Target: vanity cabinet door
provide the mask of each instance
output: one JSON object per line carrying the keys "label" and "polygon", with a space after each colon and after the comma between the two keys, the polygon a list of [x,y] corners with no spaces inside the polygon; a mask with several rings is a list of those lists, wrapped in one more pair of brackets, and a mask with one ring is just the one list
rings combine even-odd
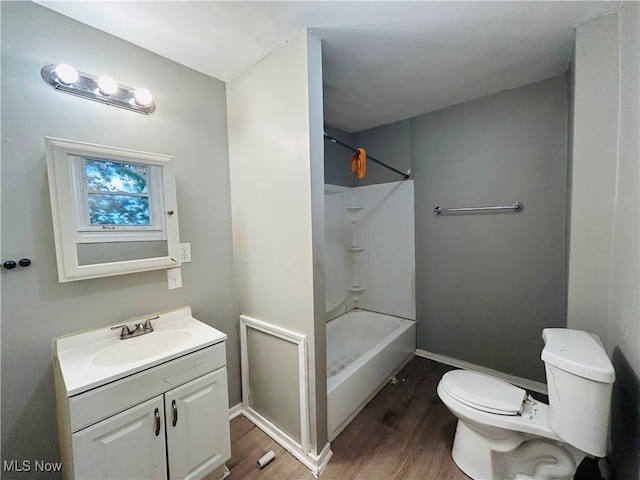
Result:
{"label": "vanity cabinet door", "polygon": [[167,447],[170,479],[200,479],[221,465],[230,458],[230,435],[228,411],[227,377],[226,368],[222,368],[165,393],[165,407],[167,426]]}
{"label": "vanity cabinet door", "polygon": [[76,480],[91,479],[167,479],[165,448],[165,436],[163,395],[154,398],[98,423],[72,434],[73,462],[73,476]]}

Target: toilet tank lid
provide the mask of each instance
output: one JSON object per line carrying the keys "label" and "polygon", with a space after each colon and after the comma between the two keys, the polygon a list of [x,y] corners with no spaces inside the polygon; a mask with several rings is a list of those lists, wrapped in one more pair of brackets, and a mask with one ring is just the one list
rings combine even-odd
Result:
{"label": "toilet tank lid", "polygon": [[613,383],[615,379],[615,372],[601,340],[597,335],[583,331],[560,328],[548,328],[543,330],[542,336],[545,344],[541,354],[541,359],[545,362],[567,372],[585,378],[604,383]]}

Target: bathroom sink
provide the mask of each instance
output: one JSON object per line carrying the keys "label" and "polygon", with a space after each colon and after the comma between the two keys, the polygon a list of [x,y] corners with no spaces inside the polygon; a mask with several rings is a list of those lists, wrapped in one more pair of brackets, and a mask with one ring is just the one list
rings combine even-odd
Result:
{"label": "bathroom sink", "polygon": [[109,326],[78,332],[54,339],[52,347],[54,360],[59,366],[67,396],[73,396],[191,353],[222,342],[227,339],[225,334],[208,325],[193,318],[190,306],[131,319],[121,324],[127,324],[130,328],[151,318],[154,331],[123,340],[120,339],[120,329],[113,329]]}
{"label": "bathroom sink", "polygon": [[124,340],[119,340],[119,342],[106,348],[93,358],[93,364],[97,366],[107,367],[114,366],[136,362],[162,354],[167,351],[179,348],[189,340],[192,336],[190,332],[177,330],[178,331],[156,331],[136,337]]}

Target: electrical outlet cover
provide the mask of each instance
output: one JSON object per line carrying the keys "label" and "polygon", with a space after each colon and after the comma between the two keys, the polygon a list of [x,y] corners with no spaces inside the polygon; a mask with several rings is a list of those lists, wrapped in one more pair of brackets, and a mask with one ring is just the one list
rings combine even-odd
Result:
{"label": "electrical outlet cover", "polygon": [[180,246],[181,263],[187,263],[191,262],[191,252],[190,243],[181,243]]}

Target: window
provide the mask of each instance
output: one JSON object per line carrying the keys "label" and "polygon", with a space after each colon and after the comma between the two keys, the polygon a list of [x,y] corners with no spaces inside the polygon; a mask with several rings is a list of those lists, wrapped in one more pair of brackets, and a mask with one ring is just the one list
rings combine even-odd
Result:
{"label": "window", "polygon": [[74,192],[74,203],[77,207],[76,218],[77,242],[82,243],[166,240],[161,207],[162,177],[161,167],[93,158],[72,156],[74,184],[83,186]]}
{"label": "window", "polygon": [[45,137],[46,157],[59,282],[66,282],[115,275],[176,267],[180,265],[179,233],[175,177],[172,156],[55,138]]}
{"label": "window", "polygon": [[83,162],[84,185],[87,197],[89,220],[89,225],[136,226],[150,226],[148,175],[149,166],[128,164],[85,158]]}

